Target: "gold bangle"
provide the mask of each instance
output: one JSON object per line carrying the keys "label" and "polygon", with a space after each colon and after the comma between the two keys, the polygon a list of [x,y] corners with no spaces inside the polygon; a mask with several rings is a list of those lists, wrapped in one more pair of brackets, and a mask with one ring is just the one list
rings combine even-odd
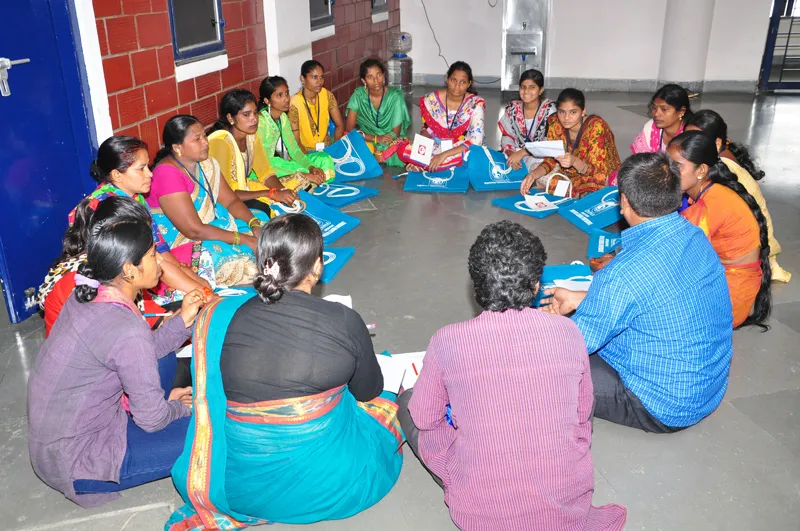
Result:
{"label": "gold bangle", "polygon": [[234,246],[238,246],[240,242],[240,235],[238,231],[233,231],[233,244]]}
{"label": "gold bangle", "polygon": [[248,224],[248,228],[253,229],[255,224],[256,227],[260,227],[262,226],[262,222],[258,218],[254,216],[249,220]]}

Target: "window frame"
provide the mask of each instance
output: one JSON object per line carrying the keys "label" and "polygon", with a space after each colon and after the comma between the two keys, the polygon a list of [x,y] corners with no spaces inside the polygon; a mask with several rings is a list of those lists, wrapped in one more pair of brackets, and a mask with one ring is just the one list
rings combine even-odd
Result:
{"label": "window frame", "polygon": [[219,38],[217,42],[194,47],[190,50],[181,51],[178,44],[175,22],[174,0],[168,0],[168,12],[170,20],[170,27],[174,59],[177,66],[221,55],[226,53],[225,44],[225,21],[223,17],[222,6],[222,0],[207,0],[213,3],[216,9],[217,31]]}
{"label": "window frame", "polygon": [[[315,22],[312,18],[310,21],[310,28],[312,32],[335,25],[335,20],[334,16],[333,7],[335,3],[335,0],[322,0],[328,7],[328,16],[318,19]],[[310,8],[310,3],[314,0],[309,0],[309,6]]]}
{"label": "window frame", "polygon": [[389,12],[388,0],[371,0],[371,9],[372,14],[387,13]]}

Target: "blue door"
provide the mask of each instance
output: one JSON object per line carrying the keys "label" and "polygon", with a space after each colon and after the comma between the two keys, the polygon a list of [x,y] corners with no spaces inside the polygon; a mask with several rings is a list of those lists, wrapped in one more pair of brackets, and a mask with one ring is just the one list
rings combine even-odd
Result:
{"label": "blue door", "polygon": [[759,84],[759,90],[773,90],[800,89],[800,0],[773,0],[772,10],[765,51],[762,61]]}
{"label": "blue door", "polygon": [[71,0],[15,0],[1,2],[0,58],[13,60],[30,59],[29,63],[14,65],[8,72],[9,96],[0,96],[0,277],[10,318],[16,324],[37,310],[26,306],[26,290],[38,287],[52,262],[59,256],[68,213],[86,192],[89,185],[87,174],[92,152],[84,95],[84,89],[78,56],[80,47],[74,34]]}

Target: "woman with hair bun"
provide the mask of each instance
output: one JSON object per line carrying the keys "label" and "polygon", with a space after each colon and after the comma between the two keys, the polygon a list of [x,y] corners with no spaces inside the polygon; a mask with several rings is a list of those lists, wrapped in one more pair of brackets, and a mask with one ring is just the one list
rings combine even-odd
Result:
{"label": "woman with hair bun", "polygon": [[758,325],[764,332],[769,328],[765,323],[771,312],[771,284],[770,250],[767,222],[758,204],[720,158],[715,140],[700,131],[687,131],[671,140],[667,153],[680,167],[681,187],[686,197],[685,208],[681,211],[684,217],[703,230],[708,237],[724,266],[733,308],[733,326],[737,328],[750,325]]}
{"label": "woman with hair bun", "polygon": [[[33,470],[47,484],[81,506],[96,506],[115,498],[118,491],[166,477],[182,449],[191,409],[191,387],[172,389],[175,372],[175,351],[188,339],[198,310],[207,301],[203,290],[196,289],[185,296],[181,310],[152,333],[134,301],[142,290],[153,288],[159,281],[162,261],[155,249],[149,220],[119,214],[94,224],[90,231],[86,259],[75,277],[76,289],[67,301],[56,325],[36,357],[28,384],[28,442]],[[128,412],[123,404],[123,392],[128,398]]]}
{"label": "woman with hair bun", "polygon": [[[187,504],[171,516],[166,529],[187,529],[199,507],[222,528],[236,520],[250,526],[268,521],[295,525],[349,517],[372,506],[386,495],[397,480],[403,462],[400,447],[404,440],[396,416],[395,395],[383,392],[383,379],[366,325],[358,313],[338,303],[326,301],[311,294],[323,270],[323,244],[321,231],[314,220],[302,214],[287,214],[265,223],[258,241],[257,260],[260,270],[253,284],[259,295],[213,301],[201,316],[196,332],[193,362],[197,408],[184,451],[173,469],[173,481]],[[210,434],[211,444],[196,444]],[[202,488],[186,488],[199,483]]]}

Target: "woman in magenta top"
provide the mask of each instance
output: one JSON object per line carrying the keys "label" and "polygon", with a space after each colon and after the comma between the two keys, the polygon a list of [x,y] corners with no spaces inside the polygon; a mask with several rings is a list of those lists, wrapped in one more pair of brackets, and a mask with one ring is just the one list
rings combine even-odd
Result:
{"label": "woman in magenta top", "polygon": [[587,351],[580,331],[572,321],[531,308],[547,253],[538,238],[516,223],[503,221],[487,226],[470,249],[469,266],[477,301],[484,311],[474,319],[447,326],[435,334],[429,345],[416,386],[399,397],[401,424],[413,451],[444,487],[445,501],[455,524],[462,529],[548,531],[623,530],[627,509],[618,505],[592,507],[594,472],[590,448],[592,431],[590,414],[593,402],[593,391]]}

